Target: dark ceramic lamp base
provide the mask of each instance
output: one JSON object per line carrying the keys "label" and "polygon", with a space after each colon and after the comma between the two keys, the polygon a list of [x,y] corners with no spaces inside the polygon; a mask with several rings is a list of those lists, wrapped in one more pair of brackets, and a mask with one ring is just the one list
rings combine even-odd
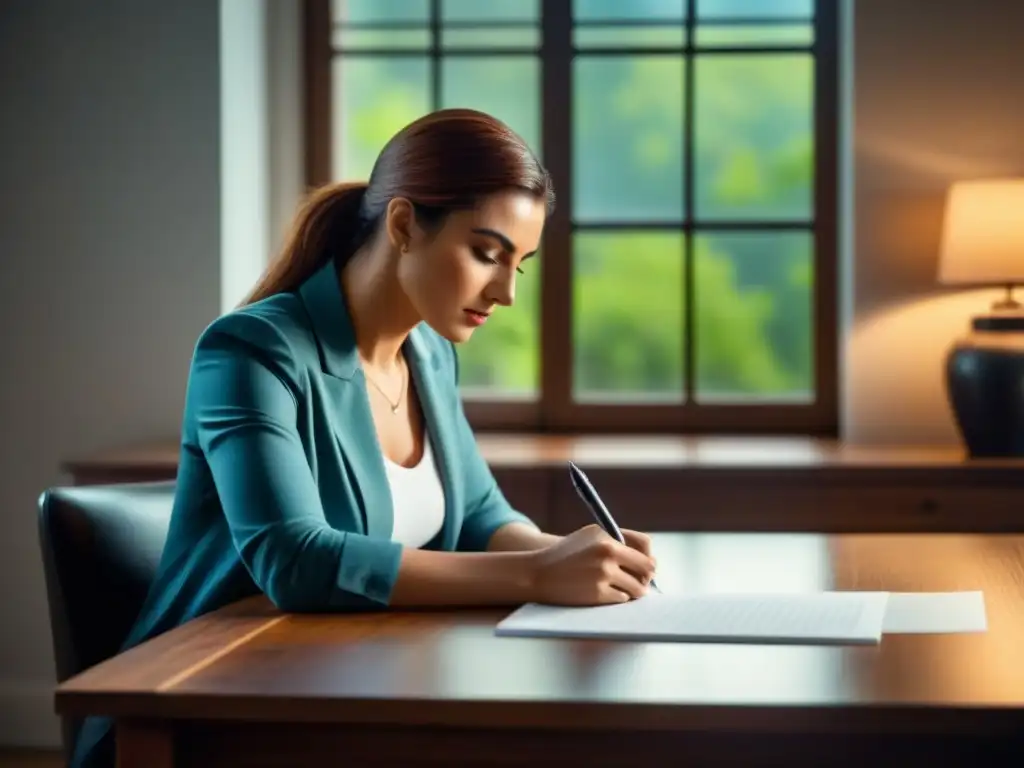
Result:
{"label": "dark ceramic lamp base", "polygon": [[972,324],[973,332],[952,347],[946,358],[946,376],[947,392],[962,439],[971,458],[1024,457],[1024,315],[1015,313],[1003,315],[996,314],[974,318]]}

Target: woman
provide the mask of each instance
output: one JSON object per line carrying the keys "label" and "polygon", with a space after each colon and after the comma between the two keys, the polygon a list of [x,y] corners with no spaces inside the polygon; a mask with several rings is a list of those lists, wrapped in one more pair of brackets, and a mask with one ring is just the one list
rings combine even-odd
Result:
{"label": "woman", "polygon": [[[228,603],[262,592],[282,611],[341,611],[406,606],[511,605],[531,601],[566,604],[615,603],[644,595],[654,570],[647,537],[629,530],[625,547],[591,524],[563,538],[543,533],[505,500],[481,456],[461,408],[453,343],[465,342],[496,308],[513,305],[515,276],[536,250],[553,200],[550,178],[523,141],[499,121],[477,111],[445,109],[408,125],[385,145],[367,184],[337,184],[316,191],[300,213],[284,248],[241,308],[212,322],[197,343],[188,384],[175,505],[159,572],[125,648]],[[72,765],[100,765],[112,758],[108,721],[89,721]]]}

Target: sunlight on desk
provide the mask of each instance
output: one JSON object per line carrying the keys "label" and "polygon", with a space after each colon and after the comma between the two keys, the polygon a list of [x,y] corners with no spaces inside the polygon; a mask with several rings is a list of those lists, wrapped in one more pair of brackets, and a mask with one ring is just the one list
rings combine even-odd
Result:
{"label": "sunlight on desk", "polygon": [[734,592],[749,591],[772,592],[816,592],[832,589],[830,563],[826,540],[813,534],[781,534],[769,536],[753,534],[705,534],[698,537],[677,538],[654,535],[651,551],[658,563],[656,580],[665,592]]}

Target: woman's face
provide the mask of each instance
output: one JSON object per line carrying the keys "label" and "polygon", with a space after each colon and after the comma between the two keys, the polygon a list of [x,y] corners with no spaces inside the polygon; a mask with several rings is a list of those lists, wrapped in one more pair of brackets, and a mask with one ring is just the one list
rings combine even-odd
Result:
{"label": "woman's face", "polygon": [[466,341],[497,307],[508,307],[514,303],[516,274],[529,267],[527,260],[539,247],[546,214],[544,202],[524,193],[506,192],[486,198],[475,210],[457,211],[449,215],[439,230],[429,233],[412,223],[406,227],[399,227],[408,235],[393,237],[400,249],[398,272],[399,281],[420,317],[438,333],[456,344]]}

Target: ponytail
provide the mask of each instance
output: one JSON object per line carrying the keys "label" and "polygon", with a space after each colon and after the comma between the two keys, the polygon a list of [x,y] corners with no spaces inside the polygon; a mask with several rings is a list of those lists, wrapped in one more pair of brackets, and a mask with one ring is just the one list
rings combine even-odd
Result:
{"label": "ponytail", "polygon": [[367,188],[367,182],[347,182],[327,185],[314,191],[306,201],[293,221],[281,252],[267,268],[253,289],[239,306],[246,306],[273,295],[293,291],[332,259],[344,260],[352,255],[369,233],[371,224],[361,216],[361,204]]}

